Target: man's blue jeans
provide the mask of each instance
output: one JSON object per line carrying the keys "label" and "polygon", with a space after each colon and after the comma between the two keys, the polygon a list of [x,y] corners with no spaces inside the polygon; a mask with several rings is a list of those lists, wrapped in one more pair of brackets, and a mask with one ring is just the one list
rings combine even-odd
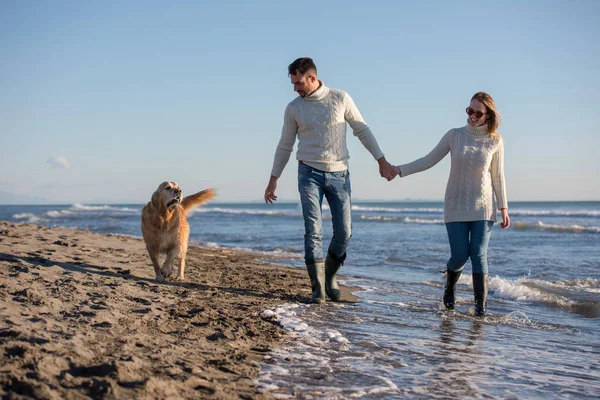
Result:
{"label": "man's blue jeans", "polygon": [[322,238],[323,240],[322,208],[323,196],[327,199],[332,214],[333,236],[328,250],[337,259],[344,259],[346,252],[347,246],[351,236],[351,194],[350,175],[349,171],[331,172],[321,171],[299,162],[298,173],[298,185],[303,213],[305,228],[304,242],[305,246],[305,261],[307,265],[324,260]]}
{"label": "man's blue jeans", "polygon": [[450,244],[451,256],[447,263],[447,268],[452,271],[457,272],[461,272],[468,259],[471,258],[472,270],[473,274],[488,274],[487,251],[492,229],[494,222],[482,220],[480,221],[458,222],[446,223],[446,227]]}

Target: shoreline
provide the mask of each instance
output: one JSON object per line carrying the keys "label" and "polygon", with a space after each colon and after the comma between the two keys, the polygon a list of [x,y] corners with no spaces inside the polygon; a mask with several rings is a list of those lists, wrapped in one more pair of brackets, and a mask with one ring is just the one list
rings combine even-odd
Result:
{"label": "shoreline", "polygon": [[[258,254],[191,246],[188,250],[185,282],[157,282],[142,239],[124,235],[99,233],[60,227],[49,227],[0,221],[0,351],[3,356],[0,366],[0,395],[17,394],[38,398],[74,399],[86,396],[112,398],[195,398],[199,397],[261,399],[269,396],[257,391],[252,380],[259,375],[262,358],[286,336],[285,330],[274,322],[261,318],[262,311],[286,303],[306,303],[310,298],[309,280],[304,269],[259,261]],[[342,300],[357,301],[350,288],[343,287]]]}

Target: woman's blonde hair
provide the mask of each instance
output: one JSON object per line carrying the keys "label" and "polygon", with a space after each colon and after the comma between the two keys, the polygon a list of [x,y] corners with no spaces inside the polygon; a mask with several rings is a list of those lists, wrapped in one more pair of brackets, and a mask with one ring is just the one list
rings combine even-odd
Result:
{"label": "woman's blonde hair", "polygon": [[501,115],[497,108],[493,99],[488,93],[482,92],[478,92],[473,95],[472,100],[476,100],[482,103],[486,108],[489,115],[486,122],[487,126],[487,132],[491,135],[498,135],[497,131],[501,119]]}

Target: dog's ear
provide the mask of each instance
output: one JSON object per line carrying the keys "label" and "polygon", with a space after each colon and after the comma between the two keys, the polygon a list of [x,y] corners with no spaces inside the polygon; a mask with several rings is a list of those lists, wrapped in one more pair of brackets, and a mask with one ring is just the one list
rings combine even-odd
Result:
{"label": "dog's ear", "polygon": [[158,187],[151,197],[151,201],[154,206],[154,207],[159,208],[160,204],[159,205],[159,200],[161,192],[164,191],[165,187],[168,186],[168,182],[162,182]]}
{"label": "dog's ear", "polygon": [[158,208],[159,206],[158,201],[159,203],[159,196],[160,190],[158,189],[152,194],[151,201],[151,202],[155,208]]}

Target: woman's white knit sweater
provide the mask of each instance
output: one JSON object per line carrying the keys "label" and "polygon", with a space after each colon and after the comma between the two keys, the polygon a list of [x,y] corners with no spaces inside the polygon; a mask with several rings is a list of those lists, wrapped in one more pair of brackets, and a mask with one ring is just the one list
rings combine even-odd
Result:
{"label": "woman's white knit sweater", "polygon": [[408,164],[399,166],[400,170],[400,176],[404,177],[431,168],[446,156],[449,151],[451,155],[451,169],[446,189],[444,207],[444,222],[472,221],[487,220],[496,222],[496,201],[498,208],[507,208],[507,203],[504,170],[504,151],[502,138],[498,135],[492,136],[487,133],[487,128],[485,124],[477,127],[466,126],[461,128],[452,129],[446,133],[435,148],[426,156]]}
{"label": "woman's white knit sweater", "polygon": [[348,169],[349,154],[346,143],[346,122],[352,127],[353,132],[376,160],[383,157],[383,153],[379,147],[377,141],[355,105],[351,97],[344,91],[326,87],[320,80],[320,87],[312,93],[304,98],[298,97],[289,103],[285,111],[284,120],[281,137],[276,150],[271,175],[279,178],[289,159],[297,136],[299,140],[296,159],[319,170],[330,172],[336,172]]}

